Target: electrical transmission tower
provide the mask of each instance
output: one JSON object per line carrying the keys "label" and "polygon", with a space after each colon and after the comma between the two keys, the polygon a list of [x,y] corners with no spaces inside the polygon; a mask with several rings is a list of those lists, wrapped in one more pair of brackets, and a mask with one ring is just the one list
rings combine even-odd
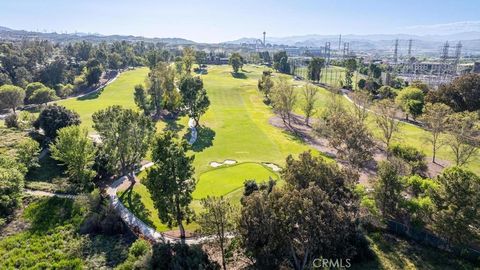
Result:
{"label": "electrical transmission tower", "polygon": [[462,43],[460,41],[456,44],[455,51],[455,64],[456,66],[459,62],[461,55]]}
{"label": "electrical transmission tower", "polygon": [[338,46],[338,55],[340,55],[341,49],[341,44],[342,38],[340,33],[339,37]]}
{"label": "electrical transmission tower", "polygon": [[[446,41],[442,49],[441,59],[442,63],[440,68],[439,69],[439,77],[445,74],[446,70],[448,73],[448,62],[447,64],[448,59],[449,49],[449,45],[448,41]],[[440,81],[440,78],[439,79]]]}
{"label": "electrical transmission tower", "polygon": [[349,55],[349,42],[344,42],[343,47],[343,53],[342,58],[344,58]]}
{"label": "electrical transmission tower", "polygon": [[399,40],[397,38],[395,41],[394,53],[393,60],[395,64],[397,64],[398,58],[398,44]]}
{"label": "electrical transmission tower", "polygon": [[442,52],[441,58],[443,62],[446,62],[448,59],[449,48],[449,44],[448,41],[446,41],[443,47]]}
{"label": "electrical transmission tower", "polygon": [[411,52],[412,54],[412,44],[413,40],[411,39],[409,39],[408,44],[408,59],[409,61],[412,55]]}
{"label": "electrical transmission tower", "polygon": [[325,45],[325,54],[326,66],[328,66],[330,61],[330,42],[326,42]]}

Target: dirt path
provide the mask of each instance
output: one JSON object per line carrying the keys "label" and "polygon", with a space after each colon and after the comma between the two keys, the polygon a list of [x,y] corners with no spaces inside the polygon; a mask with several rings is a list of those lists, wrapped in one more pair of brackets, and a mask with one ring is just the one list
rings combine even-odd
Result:
{"label": "dirt path", "polygon": [[[326,138],[317,136],[314,132],[312,127],[305,124],[304,117],[299,115],[293,115],[290,127],[286,126],[281,118],[277,116],[272,117],[268,120],[270,124],[287,132],[297,137],[315,149],[336,160],[341,167],[344,167],[348,165],[346,161],[337,158],[337,152],[333,147],[329,146],[328,139]],[[375,147],[372,161],[359,171],[359,183],[371,187],[373,184],[372,179],[376,176],[377,170],[377,163],[383,160],[386,160],[387,156],[385,151],[379,147]],[[428,169],[427,174],[430,177],[435,177],[442,171],[444,167],[448,166],[450,162],[438,160],[436,164],[431,162],[431,160],[427,160]],[[315,124],[312,118],[312,124]]]}

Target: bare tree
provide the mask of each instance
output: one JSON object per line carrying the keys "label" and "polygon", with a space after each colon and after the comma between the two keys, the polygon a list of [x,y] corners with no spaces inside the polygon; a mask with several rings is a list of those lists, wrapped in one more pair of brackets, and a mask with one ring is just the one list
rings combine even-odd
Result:
{"label": "bare tree", "polygon": [[461,166],[466,164],[475,156],[478,151],[480,144],[480,140],[477,136],[476,131],[478,134],[478,129],[477,125],[478,117],[475,112],[464,112],[451,115],[448,119],[448,131],[450,135],[449,141],[449,145],[451,149],[455,156],[456,165]]}
{"label": "bare tree", "polygon": [[309,125],[309,120],[311,116],[315,113],[315,109],[314,106],[317,99],[318,90],[312,85],[311,84],[307,84],[304,88],[302,93],[304,98],[304,103],[302,107],[302,109],[305,115],[305,123],[308,127]]}
{"label": "bare tree", "polygon": [[385,144],[388,150],[391,141],[395,134],[398,130],[399,122],[395,119],[395,115],[397,110],[395,103],[389,100],[381,100],[376,104],[375,111],[375,121],[377,125],[380,129],[382,133],[382,139]]}
{"label": "bare tree", "polygon": [[337,112],[328,116],[325,122],[326,134],[329,140],[329,145],[335,149],[336,149],[340,158],[345,160],[354,168],[359,169],[365,165],[369,161],[373,159],[373,149],[375,144],[372,136],[364,122],[363,122],[355,116],[347,112]]}
{"label": "bare tree", "polygon": [[435,163],[436,153],[440,148],[444,145],[440,139],[441,134],[444,133],[447,127],[447,117],[453,112],[450,107],[442,103],[427,103],[423,114],[421,119],[427,128],[430,132],[430,136],[426,138],[428,142],[432,144],[432,152],[433,154],[432,158],[432,162]]}
{"label": "bare tree", "polygon": [[292,111],[297,99],[296,94],[294,91],[293,85],[284,77],[279,77],[278,81],[275,84],[273,90],[273,95],[272,99],[274,111],[279,114],[285,124],[290,126],[291,122],[291,115]]}
{"label": "bare tree", "polygon": [[371,98],[367,92],[365,91],[356,91],[352,93],[352,99],[354,103],[353,110],[354,115],[360,120],[364,122],[368,116],[368,112],[370,107],[371,107],[372,101],[371,103]]}
{"label": "bare tree", "polygon": [[206,235],[210,235],[214,236],[217,243],[218,243],[221,250],[223,270],[226,270],[226,256],[225,252],[228,239],[228,233],[232,233],[235,228],[235,219],[236,209],[228,200],[223,197],[209,197],[202,199],[201,203],[205,211],[200,214],[198,221],[201,227],[200,232]]}

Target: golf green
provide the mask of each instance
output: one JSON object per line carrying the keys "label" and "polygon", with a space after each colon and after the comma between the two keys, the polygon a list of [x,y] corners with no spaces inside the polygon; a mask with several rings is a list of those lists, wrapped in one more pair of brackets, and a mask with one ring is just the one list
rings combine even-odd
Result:
{"label": "golf green", "polygon": [[275,173],[262,165],[257,163],[241,163],[241,164],[224,167],[219,167],[201,174],[198,180],[197,187],[193,194],[193,199],[200,199],[209,196],[221,196],[226,195],[238,189],[243,187],[245,180],[256,180],[259,182],[263,182],[271,179],[278,180],[279,176]]}

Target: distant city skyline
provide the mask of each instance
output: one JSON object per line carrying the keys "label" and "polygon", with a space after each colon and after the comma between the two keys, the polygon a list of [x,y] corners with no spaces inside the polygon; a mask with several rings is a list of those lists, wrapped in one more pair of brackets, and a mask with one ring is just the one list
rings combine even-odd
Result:
{"label": "distant city skyline", "polygon": [[184,38],[199,42],[221,42],[247,37],[260,37],[263,30],[271,37],[281,37],[314,34],[324,35],[349,34],[403,34],[434,35],[473,31],[480,31],[480,1],[435,1],[431,0],[421,1],[376,1],[372,0],[356,1],[339,0],[335,1],[315,1],[311,0],[289,1],[264,0],[260,2],[251,0],[233,2],[229,1],[197,1],[193,0],[175,1],[144,1],[111,0],[95,1],[91,0],[73,1],[47,0],[43,1],[27,0],[19,1],[3,0],[0,4],[0,25],[14,29],[35,31],[96,33],[104,35],[118,34],[151,37],[173,37]]}

